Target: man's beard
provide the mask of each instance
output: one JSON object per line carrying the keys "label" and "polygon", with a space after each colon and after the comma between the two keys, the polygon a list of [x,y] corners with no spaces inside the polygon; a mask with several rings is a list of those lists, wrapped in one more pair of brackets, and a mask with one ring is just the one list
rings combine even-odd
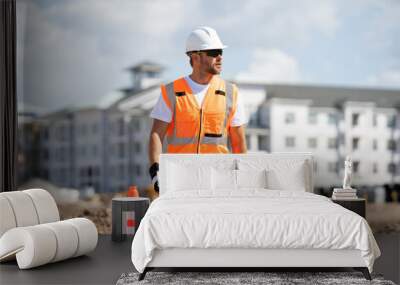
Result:
{"label": "man's beard", "polygon": [[215,66],[210,66],[207,70],[208,73],[215,75],[217,75],[221,73],[221,70],[214,67]]}

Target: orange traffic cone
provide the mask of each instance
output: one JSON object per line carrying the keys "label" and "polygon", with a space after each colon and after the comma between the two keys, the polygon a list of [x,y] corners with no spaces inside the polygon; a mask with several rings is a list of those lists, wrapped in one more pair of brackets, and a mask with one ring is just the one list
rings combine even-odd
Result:
{"label": "orange traffic cone", "polygon": [[135,185],[131,185],[130,187],[129,185],[129,191],[128,189],[127,196],[130,197],[139,197],[139,193],[136,186]]}

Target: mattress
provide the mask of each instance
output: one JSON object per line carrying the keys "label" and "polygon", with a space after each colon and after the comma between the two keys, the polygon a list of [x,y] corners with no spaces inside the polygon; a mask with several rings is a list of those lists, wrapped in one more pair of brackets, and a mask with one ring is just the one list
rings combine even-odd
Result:
{"label": "mattress", "polygon": [[308,192],[260,189],[242,189],[238,191],[221,191],[209,193],[196,190],[166,193],[152,203],[138,229],[132,244],[132,261],[136,269],[141,273],[153,258],[155,250],[160,249],[180,248],[201,249],[241,248],[252,249],[306,249],[359,250],[366,265],[371,272],[374,260],[379,256],[380,252],[369,226],[364,218],[332,202],[328,198]]}

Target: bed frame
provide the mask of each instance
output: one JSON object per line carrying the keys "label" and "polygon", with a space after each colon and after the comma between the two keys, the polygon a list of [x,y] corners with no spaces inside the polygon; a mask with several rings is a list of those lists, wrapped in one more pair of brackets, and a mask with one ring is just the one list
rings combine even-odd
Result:
{"label": "bed frame", "polygon": [[156,250],[152,260],[145,269],[139,276],[139,281],[144,279],[147,272],[157,268],[231,268],[237,271],[246,271],[246,269],[263,268],[329,268],[348,267],[362,272],[367,281],[372,279],[359,250],[338,250],[316,249],[239,249],[235,248],[219,249],[212,248],[208,249],[178,248],[169,248],[171,249]]}
{"label": "bed frame", "polygon": [[[259,269],[274,268],[296,268],[352,268],[362,272],[367,281],[372,279],[359,250],[341,250],[319,249],[271,249],[229,248],[209,248],[205,249],[191,248],[169,248],[155,250],[153,258],[149,263],[143,272],[139,276],[139,280],[143,280],[147,272],[159,268],[183,268],[187,269],[200,268],[209,268],[213,269],[222,268],[228,268],[237,271],[244,271],[255,268]],[[277,158],[292,159],[304,159],[308,166],[306,175],[307,179],[306,191],[313,192],[313,158],[311,153],[277,153],[273,154],[261,154],[262,155],[272,159]],[[187,154],[161,154],[160,159],[160,181],[161,195],[165,189],[163,185],[168,178],[167,175],[165,160],[173,160],[191,156]],[[208,163],[212,160],[212,155],[202,155],[198,158]],[[231,154],[224,157],[231,159],[242,156],[242,154]],[[260,154],[249,154],[244,154],[248,157],[260,158]]]}

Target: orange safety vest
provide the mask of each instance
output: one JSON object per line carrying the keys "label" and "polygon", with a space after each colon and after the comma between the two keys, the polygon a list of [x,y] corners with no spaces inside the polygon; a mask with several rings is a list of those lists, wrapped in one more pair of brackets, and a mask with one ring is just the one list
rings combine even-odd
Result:
{"label": "orange safety vest", "polygon": [[169,124],[166,135],[168,153],[229,153],[228,146],[227,147],[229,130],[232,118],[236,110],[237,102],[237,90],[236,86],[223,80],[218,76],[214,75],[211,81],[201,107],[198,103],[185,79],[181,78],[161,87],[161,91],[163,98],[173,115],[172,121]]}

